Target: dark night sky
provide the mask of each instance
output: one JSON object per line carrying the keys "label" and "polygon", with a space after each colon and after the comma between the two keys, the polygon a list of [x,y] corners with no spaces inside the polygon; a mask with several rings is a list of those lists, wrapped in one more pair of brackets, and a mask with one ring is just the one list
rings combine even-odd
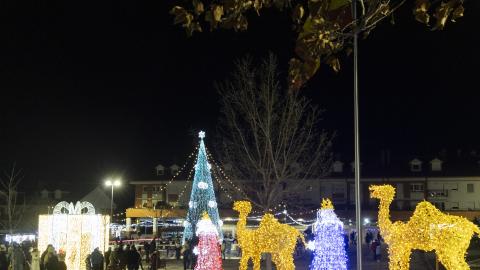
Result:
{"label": "dark night sky", "polygon": [[[207,129],[207,143],[213,146],[215,125],[218,118],[217,95],[212,86],[215,80],[222,80],[233,67],[233,61],[247,53],[260,57],[271,51],[278,54],[284,73],[293,51],[294,38],[287,15],[280,12],[267,12],[259,18],[253,17],[248,33],[221,32],[197,34],[188,39],[181,28],[172,25],[173,19],[168,13],[171,1],[82,1],[42,0],[31,2],[8,0],[1,9],[0,63],[0,165],[3,170],[15,161],[24,171],[28,184],[34,181],[83,183],[94,187],[109,173],[122,173],[131,181],[161,161],[181,163],[193,147],[192,130]],[[478,1],[467,1],[465,17],[441,32],[432,32],[413,20],[410,0],[400,12],[394,26],[384,21],[360,47],[361,135],[365,163],[382,148],[412,153],[433,152],[445,147],[480,148],[477,107],[480,103],[478,76],[480,58],[477,19],[480,10]],[[303,92],[325,109],[324,124],[327,130],[337,130],[336,149],[348,157],[353,151],[352,81],[351,58],[344,58],[342,71],[336,75],[325,65]]]}

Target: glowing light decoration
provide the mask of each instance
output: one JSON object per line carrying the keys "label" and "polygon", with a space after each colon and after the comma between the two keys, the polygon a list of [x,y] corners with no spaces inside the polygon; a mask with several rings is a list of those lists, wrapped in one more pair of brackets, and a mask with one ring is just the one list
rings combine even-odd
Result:
{"label": "glowing light decoration", "polygon": [[322,202],[322,207],[317,213],[317,219],[313,226],[313,230],[315,237],[313,244],[314,248],[314,257],[310,267],[311,270],[347,270],[347,259],[345,249],[343,224],[334,212],[334,208],[333,205],[329,199],[324,199]]}
{"label": "glowing light decoration", "polygon": [[204,190],[208,188],[209,185],[205,182],[199,182],[198,184],[198,188],[203,189],[204,189]]}
{"label": "glowing light decoration", "polygon": [[235,201],[233,209],[239,213],[239,219],[236,226],[238,243],[242,251],[242,257],[240,261],[240,270],[247,270],[248,262],[251,258],[254,265],[254,269],[260,269],[260,259],[262,253],[271,253],[273,262],[278,270],[294,270],[294,263],[293,254],[299,237],[306,246],[303,234],[291,226],[284,224],[280,224],[276,218],[271,214],[265,214],[262,218],[258,229],[246,229],[247,217],[251,210],[251,203],[247,201]]}
{"label": "glowing light decoration", "polygon": [[212,222],[215,226],[219,234],[219,240],[223,241],[223,235],[219,223],[220,219],[217,207],[211,207],[211,205],[217,205],[213,186],[211,172],[208,163],[207,155],[204,142],[205,132],[202,131],[198,133],[200,139],[196,164],[194,165],[195,170],[194,179],[192,185],[192,189],[190,197],[189,210],[187,214],[186,220],[188,223],[186,227],[185,225],[182,243],[186,240],[191,240],[195,234],[197,223],[200,219],[203,212],[207,212]]}
{"label": "glowing light decoration", "polygon": [[199,242],[197,247],[197,256],[198,254],[197,262],[194,268],[196,270],[222,270],[222,264],[221,253],[218,235],[218,232],[215,225],[214,225],[205,211],[201,220],[197,223],[197,227],[196,234],[199,238]]}
{"label": "glowing light decoration", "polygon": [[62,250],[66,253],[65,262],[68,270],[82,270],[86,269],[85,262],[86,256],[98,247],[102,253],[108,248],[110,216],[95,214],[94,206],[87,202],[77,202],[76,204],[64,202],[61,202],[55,207],[52,215],[39,215],[38,242],[38,249],[42,251],[45,250],[48,244],[52,244],[56,250]]}
{"label": "glowing light decoration", "polygon": [[213,208],[217,207],[217,203],[214,201],[209,201],[208,204],[209,207]]}
{"label": "glowing light decoration", "polygon": [[378,222],[381,234],[384,240],[388,244],[389,262],[389,270],[404,270],[409,269],[411,250],[416,249],[427,251],[435,250],[438,259],[447,270],[465,270],[470,269],[465,260],[466,251],[470,243],[470,240],[474,233],[480,236],[480,230],[475,224],[462,217],[449,215],[443,213],[430,203],[426,201],[421,202],[417,205],[413,215],[408,222],[391,222],[389,208],[395,196],[395,189],[390,185],[372,185],[370,188],[370,194],[372,198],[376,198],[380,200],[378,218]]}

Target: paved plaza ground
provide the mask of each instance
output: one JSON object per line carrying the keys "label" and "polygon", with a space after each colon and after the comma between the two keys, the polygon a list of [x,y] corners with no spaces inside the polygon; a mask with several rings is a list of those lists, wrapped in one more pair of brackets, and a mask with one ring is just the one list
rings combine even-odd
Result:
{"label": "paved plaza ground", "polygon": [[[428,253],[416,251],[411,255],[411,265],[410,270],[435,270],[435,257],[433,253]],[[382,256],[381,260],[378,262],[374,261],[370,253],[367,254],[366,245],[364,249],[365,253],[363,259],[363,269],[368,270],[388,270],[388,259],[386,255],[386,245],[383,245]],[[479,247],[474,249],[470,249],[467,261],[472,262],[471,267],[472,270],[480,270],[480,263],[475,263],[472,261],[480,261],[480,251]],[[223,261],[223,269],[228,270],[238,270],[239,259],[228,259]],[[295,260],[296,270],[308,270],[309,259],[305,258],[300,258]],[[167,260],[167,270],[183,270],[182,261]],[[355,251],[352,247],[349,251],[349,269],[356,269],[356,260]],[[265,269],[264,262],[261,269]],[[252,269],[251,264],[248,270]],[[440,266],[440,269],[445,269]]]}

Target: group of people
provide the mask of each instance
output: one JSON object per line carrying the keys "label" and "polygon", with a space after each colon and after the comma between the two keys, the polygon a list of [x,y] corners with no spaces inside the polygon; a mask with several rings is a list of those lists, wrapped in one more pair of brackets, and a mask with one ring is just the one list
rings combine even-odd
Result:
{"label": "group of people", "polygon": [[365,241],[367,245],[370,249],[373,255],[373,259],[376,261],[380,261],[381,251],[381,246],[382,238],[379,231],[376,236],[377,237],[374,237],[374,233],[371,231],[367,231],[365,237]]}
{"label": "group of people", "polygon": [[[143,269],[141,253],[142,252],[141,248],[137,249],[134,245],[126,245],[125,248],[122,244],[118,246],[116,246],[113,251],[110,247],[105,253],[105,264],[108,270],[123,270],[127,269],[130,270],[134,270]],[[100,256],[96,256],[98,257],[97,265],[101,265],[103,270],[103,256],[100,263]],[[99,270],[99,268],[93,268],[93,257],[90,259],[92,267],[91,270]]]}
{"label": "group of people", "polygon": [[49,245],[45,251],[41,255],[36,247],[31,247],[26,251],[25,245],[21,245],[17,243],[14,243],[7,248],[4,244],[0,245],[0,270],[66,270],[65,257],[65,253],[59,252],[58,255],[53,246]]}

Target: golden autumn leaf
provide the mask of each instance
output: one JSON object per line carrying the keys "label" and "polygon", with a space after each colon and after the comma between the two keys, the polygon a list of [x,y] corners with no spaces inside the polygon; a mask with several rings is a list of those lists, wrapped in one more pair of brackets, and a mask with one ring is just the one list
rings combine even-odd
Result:
{"label": "golden autumn leaf", "polygon": [[435,12],[434,16],[437,20],[435,26],[432,30],[443,30],[444,28],[448,18],[453,10],[452,4],[456,1],[454,0],[446,3],[442,2],[437,8]]}
{"label": "golden autumn leaf", "polygon": [[429,7],[430,9],[430,4],[429,0],[416,0],[415,7],[413,11],[414,15],[416,20],[426,25],[428,25],[429,24],[430,16],[428,13]]}
{"label": "golden autumn leaf", "polygon": [[460,6],[457,6],[453,12],[451,21],[454,22],[456,22],[456,18],[457,19],[464,16],[464,8],[461,2],[459,5]]}
{"label": "golden autumn leaf", "polygon": [[294,9],[292,13],[292,19],[296,24],[300,23],[303,17],[305,12],[303,6],[301,4],[297,4]]}
{"label": "golden autumn leaf", "polygon": [[340,69],[340,62],[338,58],[336,57],[331,57],[327,60],[327,64],[336,72],[338,72]]}
{"label": "golden autumn leaf", "polygon": [[194,0],[193,2],[195,13],[195,14],[199,15],[203,13],[204,11],[204,4],[200,1]]}
{"label": "golden autumn leaf", "polygon": [[223,10],[223,6],[219,5],[214,5],[212,9],[213,14],[213,18],[216,22],[220,22],[222,17],[224,13]]}

